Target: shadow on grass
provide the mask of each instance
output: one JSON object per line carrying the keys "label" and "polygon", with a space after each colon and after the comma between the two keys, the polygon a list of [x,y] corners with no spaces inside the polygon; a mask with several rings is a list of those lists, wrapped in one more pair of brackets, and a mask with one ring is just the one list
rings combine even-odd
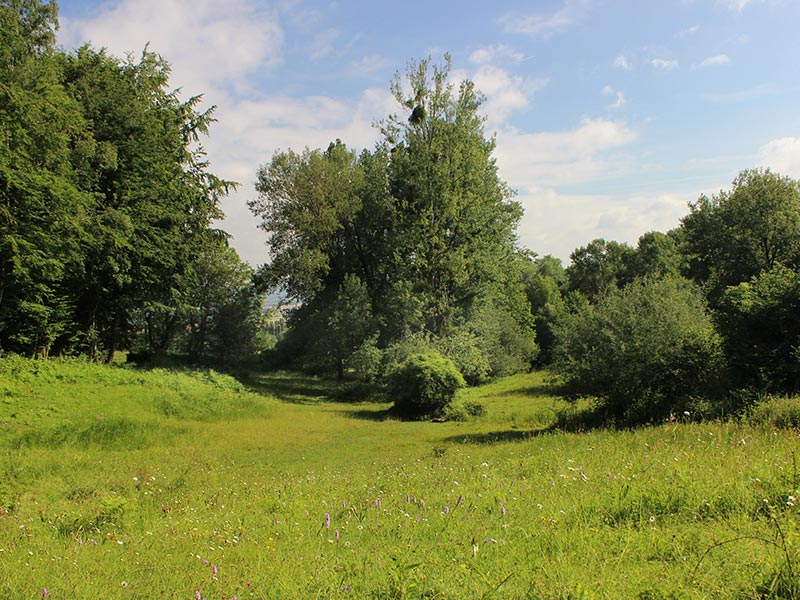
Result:
{"label": "shadow on grass", "polygon": [[534,438],[549,432],[550,428],[535,430],[511,430],[499,431],[476,434],[461,434],[445,438],[441,441],[448,442],[481,445],[499,443],[521,441],[526,441]]}
{"label": "shadow on grass", "polygon": [[522,396],[560,396],[564,395],[564,389],[560,384],[544,382],[540,384],[521,388],[517,388],[497,394],[499,397]]}
{"label": "shadow on grass", "polygon": [[380,422],[388,420],[392,417],[390,409],[372,408],[362,408],[364,409],[340,411],[340,414],[346,417],[361,420]]}
{"label": "shadow on grass", "polygon": [[294,404],[315,404],[328,399],[329,395],[335,384],[330,381],[311,376],[296,373],[276,372],[252,374],[236,378],[251,390],[259,393],[272,396],[282,401]]}
{"label": "shadow on grass", "polygon": [[555,421],[548,426],[536,429],[513,429],[474,434],[461,434],[444,438],[443,442],[448,442],[481,445],[510,442],[526,441],[543,435],[557,433],[581,433],[611,427],[607,422],[604,413],[595,407],[594,409],[579,411],[563,411],[556,414]]}

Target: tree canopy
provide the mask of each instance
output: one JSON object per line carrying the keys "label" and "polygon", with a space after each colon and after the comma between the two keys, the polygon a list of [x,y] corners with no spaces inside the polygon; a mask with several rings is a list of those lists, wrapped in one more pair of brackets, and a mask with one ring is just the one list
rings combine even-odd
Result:
{"label": "tree canopy", "polygon": [[[270,264],[261,273],[266,283],[281,286],[289,296],[304,303],[295,318],[294,337],[312,336],[317,339],[287,341],[298,353],[322,355],[321,340],[327,337],[338,350],[337,367],[339,373],[347,354],[376,333],[383,348],[405,335],[422,333],[439,340],[464,329],[479,334],[483,349],[498,366],[514,355],[519,367],[528,366],[535,351],[533,327],[519,273],[523,262],[514,235],[522,211],[508,187],[499,179],[493,155],[494,141],[485,136],[479,111],[483,98],[468,80],[456,86],[449,81],[449,57],[439,66],[425,60],[410,64],[405,77],[398,75],[390,88],[401,110],[381,123],[382,139],[374,150],[357,153],[336,139],[326,150],[282,151],[258,171],[258,198],[249,205],[269,234]],[[357,311],[361,323],[372,323],[371,327],[349,327],[348,341],[342,346],[341,308],[344,290],[362,289],[369,302],[367,314]],[[487,307],[506,312],[502,326],[487,329]]]}
{"label": "tree canopy", "polygon": [[164,351],[175,341],[189,317],[187,298],[192,264],[227,237],[211,227],[212,220],[222,217],[218,202],[234,184],[212,174],[199,141],[213,121],[213,107],[200,111],[200,96],[183,100],[169,86],[169,64],[147,48],[138,57],[121,60],[86,45],[71,54],[55,48],[56,4],[29,0],[1,0],[0,5],[0,179],[0,349],[43,355],[53,352],[85,352],[94,356],[104,351],[109,359],[119,346],[132,347],[142,322],[147,323],[149,351]]}

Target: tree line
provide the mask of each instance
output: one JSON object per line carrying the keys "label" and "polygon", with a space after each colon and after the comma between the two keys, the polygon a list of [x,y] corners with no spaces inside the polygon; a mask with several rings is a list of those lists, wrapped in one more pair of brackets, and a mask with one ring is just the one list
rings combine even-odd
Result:
{"label": "tree line", "polygon": [[257,343],[261,298],[252,281],[251,269],[228,247],[227,235],[210,224],[222,216],[218,202],[235,184],[212,174],[200,141],[214,121],[213,109],[199,110],[201,96],[182,100],[169,86],[169,64],[148,48],[138,57],[121,60],[87,45],[70,54],[55,47],[57,4],[32,0],[1,0],[0,5],[0,349],[33,355],[82,353],[111,360],[120,347],[150,354],[179,349],[198,359],[210,356],[225,360],[249,353]]}
{"label": "tree line", "polygon": [[404,77],[398,75],[390,88],[401,110],[380,123],[381,138],[374,149],[356,153],[338,139],[326,149],[278,152],[258,173],[258,199],[250,203],[268,237],[272,262],[261,269],[260,278],[303,303],[292,315],[291,328],[278,344],[275,359],[306,370],[387,383],[403,381],[391,394],[405,395],[413,378],[447,390],[439,403],[419,398],[426,414],[442,408],[460,385],[543,366],[550,367],[571,394],[596,396],[604,418],[625,423],[659,420],[678,413],[717,414],[740,409],[763,392],[794,393],[800,383],[800,274],[800,188],[798,182],[763,169],[743,170],[728,191],[696,200],[674,231],[644,233],[636,246],[598,238],[572,252],[567,268],[554,256],[539,256],[519,246],[515,233],[522,211],[507,185],[498,178],[492,139],[485,134],[480,109],[483,98],[470,81],[452,84],[448,58],[440,66],[425,60],[411,63]]}
{"label": "tree line", "polygon": [[[0,351],[41,355],[78,353],[111,359],[118,348],[149,355],[179,351],[194,360],[237,362],[261,355],[268,363],[389,387],[410,412],[439,412],[459,387],[546,365],[573,395],[594,395],[605,417],[623,423],[660,420],[676,413],[717,414],[740,409],[764,393],[794,393],[800,384],[800,184],[763,168],[742,171],[729,189],[691,203],[679,226],[668,232],[646,232],[635,245],[597,239],[571,253],[569,266],[521,247],[516,236],[522,209],[508,185],[500,179],[481,109],[485,99],[470,81],[452,82],[450,59],[413,61],[390,85],[399,110],[379,123],[380,139],[373,148],[357,151],[336,139],[325,149],[279,151],[259,169],[251,209],[268,235],[269,263],[254,272],[228,245],[228,235],[212,226],[222,197],[236,185],[212,174],[200,141],[214,121],[213,108],[200,111],[201,97],[183,100],[169,86],[169,64],[149,50],[122,60],[87,45],[69,53],[56,48],[57,5],[35,0],[0,0]],[[297,306],[272,351],[262,304],[265,291],[277,289]]]}

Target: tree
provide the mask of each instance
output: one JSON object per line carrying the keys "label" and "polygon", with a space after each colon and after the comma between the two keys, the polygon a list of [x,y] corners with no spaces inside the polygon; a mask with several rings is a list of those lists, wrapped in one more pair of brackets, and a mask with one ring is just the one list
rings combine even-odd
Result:
{"label": "tree", "polygon": [[208,242],[188,265],[184,310],[185,317],[180,323],[187,322],[189,333],[186,340],[186,348],[191,358],[196,360],[214,356],[229,359],[254,354],[256,331],[261,313],[261,296],[255,292],[252,268],[241,260],[235,250],[229,247],[226,239],[218,237]]}
{"label": "tree", "polygon": [[599,238],[592,241],[584,247],[574,250],[570,256],[571,263],[566,270],[569,290],[580,292],[592,302],[607,291],[615,287],[621,287],[630,281],[629,266],[635,251],[629,245],[613,241],[609,241]]}
{"label": "tree", "polygon": [[644,278],[633,282],[622,289],[611,288],[593,305],[588,305],[574,313],[567,313],[558,323],[554,368],[574,394],[596,396],[609,417],[631,423],[655,421],[688,408],[691,398],[712,395],[721,380],[723,363],[721,339],[717,334],[700,291],[685,279]]}
{"label": "tree", "polygon": [[542,364],[549,364],[552,359],[552,352],[555,342],[554,325],[560,316],[567,308],[561,291],[566,287],[567,279],[561,260],[549,255],[529,260],[525,265],[522,277],[525,290],[535,322],[536,340],[540,350],[538,361]]}
{"label": "tree", "polygon": [[652,231],[644,234],[639,238],[636,250],[629,260],[629,275],[631,279],[648,276],[665,277],[678,277],[685,271],[684,265],[685,261],[679,246],[680,230],[675,230],[665,234],[660,232]]}
{"label": "tree", "polygon": [[436,335],[442,335],[457,322],[459,314],[486,289],[495,286],[516,253],[515,230],[522,213],[520,205],[511,199],[513,193],[498,177],[496,164],[492,156],[494,141],[485,137],[479,109],[484,99],[471,81],[463,81],[456,90],[449,81],[450,59],[446,57],[443,66],[431,65],[429,59],[409,64],[405,82],[398,74],[390,89],[405,114],[391,116],[383,125],[384,144],[391,154],[389,181],[395,216],[391,242],[394,249],[394,268],[406,285],[402,290],[415,298],[424,328]]}
{"label": "tree", "polygon": [[93,136],[88,140],[80,174],[82,188],[90,192],[93,200],[86,210],[85,258],[66,277],[76,304],[76,320],[84,332],[96,332],[89,350],[94,355],[98,342],[111,357],[118,346],[130,340],[132,314],[144,306],[149,330],[160,334],[150,338],[152,351],[165,351],[180,327],[185,265],[204,248],[211,220],[220,217],[219,200],[234,184],[220,179],[209,172],[203,149],[197,143],[213,121],[213,107],[203,112],[196,111],[200,96],[181,101],[168,87],[169,65],[156,54],[146,49],[138,60],[121,61],[86,46],[64,60],[65,86],[79,103]]}
{"label": "tree", "polygon": [[791,268],[797,267],[800,262],[800,184],[796,181],[763,169],[753,169],[740,172],[730,191],[723,191],[711,198],[703,196],[695,203],[690,205],[690,213],[682,221],[691,277],[706,286],[713,305],[721,297],[726,287],[735,286],[773,268],[779,263]]}
{"label": "tree", "polygon": [[74,163],[81,153],[81,141],[91,137],[78,105],[67,93],[61,81],[60,63],[54,45],[57,18],[55,3],[43,3],[30,0],[2,0],[0,4],[0,162],[0,348],[34,354],[47,354],[54,341],[71,328],[74,301],[62,287],[62,281],[70,266],[81,264],[85,222],[83,216],[90,197],[80,189]]}
{"label": "tree", "polygon": [[339,379],[343,379],[346,362],[376,331],[376,324],[370,306],[370,301],[366,285],[355,275],[347,274],[340,286],[335,299],[331,307],[325,330],[327,340],[328,352],[333,362]]}
{"label": "tree", "polygon": [[[357,154],[337,140],[326,149],[279,152],[258,173],[258,199],[249,205],[269,234],[270,264],[259,273],[266,284],[279,286],[303,305],[291,319],[292,329],[279,345],[283,353],[301,358],[309,366],[333,368],[341,374],[346,354],[370,339],[382,349],[405,337],[427,333],[440,340],[460,331],[478,332],[471,320],[482,310],[503,311],[504,332],[491,343],[506,353],[535,349],[532,326],[515,310],[522,305],[522,314],[530,314],[520,285],[515,229],[522,211],[500,179],[492,156],[494,141],[485,138],[479,108],[483,100],[470,81],[461,83],[457,91],[448,81],[450,61],[432,68],[428,60],[410,64],[406,82],[398,75],[391,88],[405,115],[391,115],[382,125],[383,139],[374,151]],[[378,329],[369,334],[353,326],[356,314]],[[510,364],[496,352],[497,364]],[[356,298],[366,306],[356,311]]]}
{"label": "tree", "polygon": [[796,393],[800,387],[800,273],[779,264],[763,272],[749,281],[727,288],[722,299],[718,318],[724,338],[733,376],[737,385],[778,393]]}

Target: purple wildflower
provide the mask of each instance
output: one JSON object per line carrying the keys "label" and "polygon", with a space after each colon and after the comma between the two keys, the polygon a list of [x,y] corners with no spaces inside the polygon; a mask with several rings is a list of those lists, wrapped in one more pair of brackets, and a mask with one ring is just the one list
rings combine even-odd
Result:
{"label": "purple wildflower", "polygon": [[217,568],[216,564],[212,564],[211,567],[213,576],[216,577],[218,572],[218,568]]}
{"label": "purple wildflower", "polygon": [[330,528],[331,524],[331,518],[329,513],[325,513],[325,528]]}
{"label": "purple wildflower", "polygon": [[43,587],[41,591],[42,595],[42,598],[46,598],[49,594],[49,593],[46,587]]}
{"label": "purple wildflower", "polygon": [[336,529],[335,532],[335,538],[337,542],[340,540],[340,534],[339,529]]}

